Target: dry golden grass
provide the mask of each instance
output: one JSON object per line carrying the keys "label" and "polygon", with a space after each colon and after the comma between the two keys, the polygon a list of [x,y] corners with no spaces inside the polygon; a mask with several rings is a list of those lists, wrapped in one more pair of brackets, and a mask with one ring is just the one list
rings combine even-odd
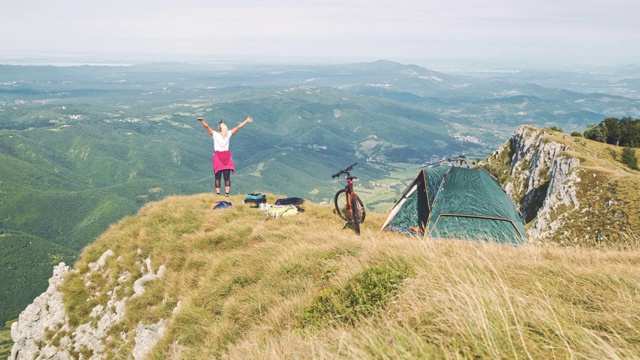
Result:
{"label": "dry golden grass", "polygon": [[[569,155],[581,159],[581,171],[580,176],[582,180],[578,187],[581,200],[581,208],[589,210],[590,216],[583,214],[574,214],[570,216],[572,221],[590,225],[582,228],[598,229],[608,247],[638,247],[640,239],[638,232],[640,228],[640,172],[632,169],[620,162],[622,148],[581,138],[576,138],[571,140],[570,146],[574,149]],[[573,231],[573,236],[579,238],[586,234]],[[598,247],[603,244],[590,244]]]}
{"label": "dry golden grass", "polygon": [[[369,212],[360,237],[351,229],[342,229],[343,224],[329,206],[305,204],[305,211],[293,217],[265,220],[265,214],[242,204],[241,197],[232,197],[232,208],[213,211],[209,208],[216,198],[210,194],[185,197],[173,197],[145,206],[138,215],[122,220],[86,249],[76,266],[80,271],[78,277],[109,248],[117,254],[107,262],[113,274],[97,287],[107,292],[125,270],[133,275],[131,282],[140,275],[139,260],[150,256],[154,270],[163,264],[168,268],[165,277],[147,284],[145,293],[127,304],[127,320],[117,330],[127,336],[112,339],[113,358],[129,358],[137,325],[157,322],[161,318],[169,319],[167,332],[150,357],[156,359],[271,359],[436,358],[611,359],[640,357],[640,251],[500,246],[462,241],[425,241],[379,230],[384,216]],[[358,274],[380,264],[390,264],[399,259],[412,266],[412,272],[383,307],[351,324],[337,318],[311,327],[303,325],[302,316],[316,297],[326,289],[343,289]],[[69,294],[66,298],[70,312],[86,299]],[[87,308],[76,315],[80,322],[87,319]]]}

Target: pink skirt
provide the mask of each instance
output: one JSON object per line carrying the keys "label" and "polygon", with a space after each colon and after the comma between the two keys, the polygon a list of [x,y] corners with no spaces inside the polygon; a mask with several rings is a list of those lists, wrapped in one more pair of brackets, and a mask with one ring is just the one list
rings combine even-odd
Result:
{"label": "pink skirt", "polygon": [[215,151],[212,160],[212,165],[215,173],[220,171],[229,169],[233,173],[235,173],[235,169],[232,157],[230,151]]}

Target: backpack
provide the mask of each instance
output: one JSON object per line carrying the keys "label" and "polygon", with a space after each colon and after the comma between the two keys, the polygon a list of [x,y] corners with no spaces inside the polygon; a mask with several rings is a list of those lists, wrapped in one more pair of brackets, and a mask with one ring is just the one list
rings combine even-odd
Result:
{"label": "backpack", "polygon": [[266,203],[266,195],[261,193],[250,193],[245,196],[244,203],[252,203],[256,205],[257,206],[261,203]]}
{"label": "backpack", "polygon": [[232,203],[227,201],[219,201],[219,202],[215,204],[212,206],[212,210],[223,209],[232,206]]}
{"label": "backpack", "polygon": [[303,203],[305,201],[301,198],[297,197],[291,197],[287,198],[284,198],[276,200],[275,204],[278,205],[299,205]]}
{"label": "backpack", "polygon": [[296,215],[299,211],[297,206],[293,205],[272,205],[267,211],[267,215],[271,217],[278,218],[282,216],[287,216]]}

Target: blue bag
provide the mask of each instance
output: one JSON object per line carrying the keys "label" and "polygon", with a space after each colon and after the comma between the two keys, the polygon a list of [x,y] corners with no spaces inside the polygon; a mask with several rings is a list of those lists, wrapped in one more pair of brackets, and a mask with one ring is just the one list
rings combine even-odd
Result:
{"label": "blue bag", "polygon": [[297,197],[288,197],[290,198],[285,198],[276,200],[275,204],[278,205],[300,205],[305,201],[301,198]]}
{"label": "blue bag", "polygon": [[212,210],[223,209],[232,206],[232,203],[227,201],[219,201],[219,202],[215,204],[212,206]]}
{"label": "blue bag", "polygon": [[257,206],[261,203],[266,203],[266,195],[261,193],[253,193],[245,195],[244,203],[252,203],[256,205]]}

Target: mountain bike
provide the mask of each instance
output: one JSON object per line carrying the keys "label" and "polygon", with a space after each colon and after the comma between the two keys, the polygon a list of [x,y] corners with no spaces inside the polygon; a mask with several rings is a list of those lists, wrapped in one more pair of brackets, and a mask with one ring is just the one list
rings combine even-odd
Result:
{"label": "mountain bike", "polygon": [[365,221],[366,211],[363,203],[354,190],[353,183],[358,177],[351,176],[350,172],[357,163],[355,163],[337,173],[332,175],[334,179],[343,175],[347,182],[344,188],[336,192],[334,199],[334,203],[336,212],[343,220],[347,221],[344,226],[343,229],[350,225],[354,227],[356,234],[360,234],[360,225]]}

